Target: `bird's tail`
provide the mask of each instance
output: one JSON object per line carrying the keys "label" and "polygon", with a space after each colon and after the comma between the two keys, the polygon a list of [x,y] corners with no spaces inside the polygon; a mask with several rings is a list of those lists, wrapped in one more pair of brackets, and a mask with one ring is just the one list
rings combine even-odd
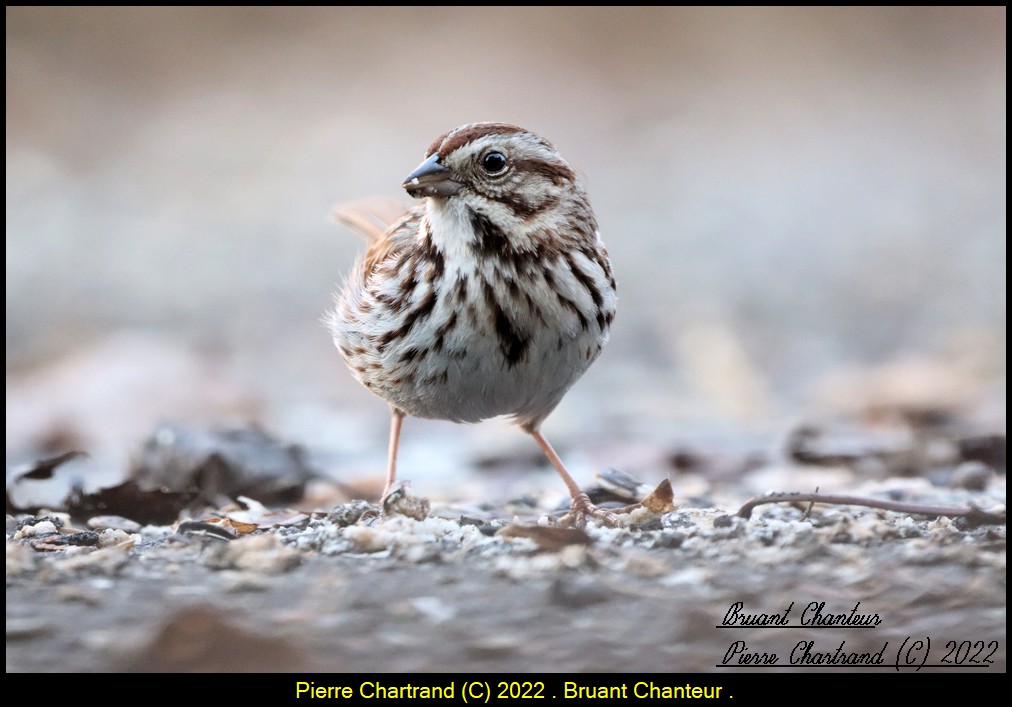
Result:
{"label": "bird's tail", "polygon": [[359,235],[365,238],[368,243],[373,243],[377,241],[388,231],[390,227],[404,216],[407,207],[395,200],[382,197],[375,197],[368,199],[334,206],[330,213],[331,220],[345,226]]}

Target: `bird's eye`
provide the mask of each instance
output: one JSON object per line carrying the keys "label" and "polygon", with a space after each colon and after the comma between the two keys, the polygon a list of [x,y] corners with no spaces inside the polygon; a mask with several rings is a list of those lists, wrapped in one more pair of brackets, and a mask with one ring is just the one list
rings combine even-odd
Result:
{"label": "bird's eye", "polygon": [[504,173],[507,167],[507,159],[501,152],[493,151],[484,155],[481,161],[481,167],[487,174],[495,176]]}

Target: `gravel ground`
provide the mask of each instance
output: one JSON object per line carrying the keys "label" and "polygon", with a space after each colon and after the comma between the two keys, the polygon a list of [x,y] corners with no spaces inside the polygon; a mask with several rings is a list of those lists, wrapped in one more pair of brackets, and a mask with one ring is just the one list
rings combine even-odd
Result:
{"label": "gravel ground", "polygon": [[[845,653],[878,654],[889,664],[911,640],[930,640],[930,651],[916,653],[916,660],[940,666],[952,646],[968,640],[973,649],[958,662],[987,658],[987,671],[1005,671],[1005,525],[972,526],[963,520],[927,519],[867,508],[817,505],[810,512],[787,505],[761,505],[748,520],[734,516],[735,504],[681,501],[675,510],[655,514],[639,508],[620,529],[590,525],[584,530],[552,527],[548,514],[521,501],[509,508],[436,506],[424,521],[400,515],[356,519],[369,505],[351,502],[320,513],[270,512],[261,507],[223,509],[232,520],[201,524],[136,527],[115,517],[90,524],[128,527],[74,535],[49,520],[7,521],[7,671],[15,671],[521,671],[714,672],[761,654],[787,671],[811,640],[810,654],[834,653],[843,641]],[[993,477],[985,490],[939,489],[919,480],[887,479],[865,487],[866,495],[897,500],[1003,508],[1004,476]],[[742,626],[739,615],[786,613],[791,628]],[[837,626],[841,616],[872,626],[860,629]],[[816,615],[837,617],[828,626],[814,627]],[[72,536],[91,546],[53,545]]]}

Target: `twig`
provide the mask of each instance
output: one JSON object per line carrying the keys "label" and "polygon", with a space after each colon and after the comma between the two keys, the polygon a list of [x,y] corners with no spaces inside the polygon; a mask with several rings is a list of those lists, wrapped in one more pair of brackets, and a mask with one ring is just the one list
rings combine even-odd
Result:
{"label": "twig", "polygon": [[973,525],[1006,525],[1006,516],[1004,512],[996,513],[987,511],[974,507],[939,506],[889,501],[871,498],[840,495],[809,493],[773,493],[750,499],[739,510],[737,515],[744,518],[750,518],[753,509],[757,506],[769,503],[794,503],[805,502],[825,504],[861,506],[875,508],[902,513],[913,514],[935,517],[945,516],[950,518],[963,517]]}
{"label": "twig", "polygon": [[[806,508],[802,516],[803,521],[804,520],[809,518],[816,502],[811,501]],[[820,490],[820,486],[816,486],[814,493],[818,494]]]}

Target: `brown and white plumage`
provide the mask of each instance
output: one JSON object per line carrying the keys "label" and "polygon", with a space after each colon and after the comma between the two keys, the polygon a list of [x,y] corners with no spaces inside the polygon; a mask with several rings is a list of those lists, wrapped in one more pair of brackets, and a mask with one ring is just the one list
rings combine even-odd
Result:
{"label": "brown and white plumage", "polygon": [[[598,355],[607,339],[616,308],[615,281],[588,197],[571,167],[546,140],[518,127],[500,122],[464,125],[437,138],[427,150],[422,165],[403,182],[407,192],[421,200],[374,241],[349,276],[328,321],[337,346],[358,380],[391,404],[393,415],[387,490],[395,479],[397,440],[403,415],[470,423],[507,414],[538,441],[569,487],[577,514],[603,515],[582,495],[538,427]],[[370,209],[337,213],[338,219],[368,234],[386,215]]]}

